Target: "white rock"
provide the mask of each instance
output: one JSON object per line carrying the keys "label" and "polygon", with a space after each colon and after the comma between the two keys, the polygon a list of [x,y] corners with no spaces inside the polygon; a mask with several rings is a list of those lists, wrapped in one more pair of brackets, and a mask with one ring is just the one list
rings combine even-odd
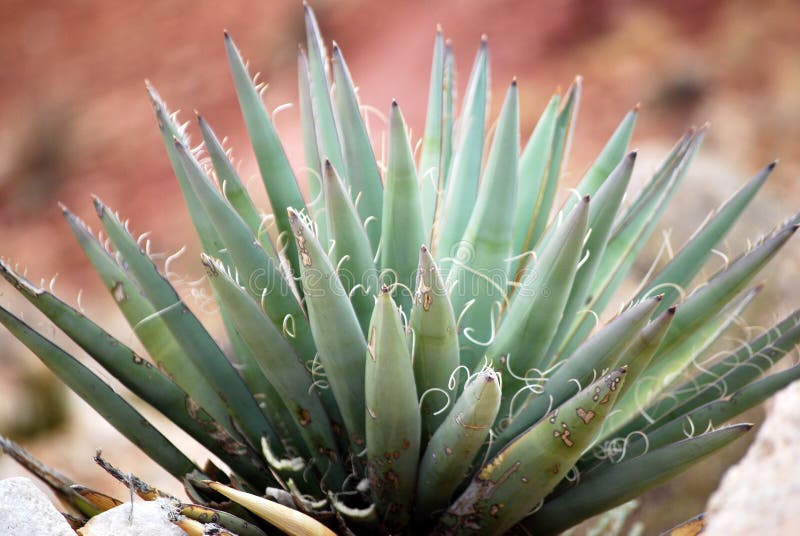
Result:
{"label": "white rock", "polygon": [[74,532],[64,518],[51,502],[50,498],[33,483],[30,479],[22,477],[17,477],[0,480],[0,535],[52,536],[76,536]]}
{"label": "white rock", "polygon": [[759,534],[768,535],[798,534],[800,527],[800,474],[797,464],[800,441],[800,382],[795,382],[775,396],[774,405],[747,454],[739,463],[727,472],[718,489],[711,498],[707,507],[708,525],[702,536],[722,536]]}
{"label": "white rock", "polygon": [[133,514],[131,518],[131,503],[125,503],[100,514],[94,517],[82,528],[77,531],[82,536],[139,536],[148,535],[171,536],[187,536],[184,531],[169,521],[171,507],[168,500],[160,499],[155,501],[133,502]]}

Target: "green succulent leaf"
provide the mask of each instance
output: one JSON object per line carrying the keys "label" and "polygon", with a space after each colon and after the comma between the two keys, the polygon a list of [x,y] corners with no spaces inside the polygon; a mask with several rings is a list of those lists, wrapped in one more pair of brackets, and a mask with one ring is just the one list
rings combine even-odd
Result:
{"label": "green succulent leaf", "polygon": [[540,182],[529,229],[526,240],[527,249],[533,249],[538,244],[548,225],[561,172],[568,151],[571,135],[573,131],[582,89],[582,77],[576,77],[575,81],[570,86],[565,94],[559,101],[560,106],[556,117],[544,181]]}
{"label": "green succulent leaf", "polygon": [[417,253],[420,247],[425,241],[422,212],[413,154],[404,119],[397,103],[392,102],[389,123],[389,145],[382,222],[382,240],[380,250],[380,265],[383,272],[392,271],[393,283],[398,284],[397,301],[405,313],[409,314],[417,266]]}
{"label": "green succulent leaf", "polygon": [[631,438],[628,445],[629,456],[635,456],[643,454],[645,450],[651,450],[680,441],[687,436],[717,428],[735,417],[759,404],[800,377],[800,364],[791,368],[774,374],[745,386],[727,397],[715,400],[668,421],[647,433],[646,440],[640,435]]}
{"label": "green succulent leaf", "polygon": [[708,319],[694,330],[677,345],[669,345],[669,336],[674,327],[674,322],[680,318],[681,308],[675,314],[669,330],[654,358],[646,369],[640,375],[635,392],[629,393],[618,403],[624,414],[626,409],[635,407],[640,411],[647,406],[670,385],[709,347],[716,341],[739,316],[761,290],[759,286],[746,293],[718,314]]}
{"label": "green succulent leaf", "polygon": [[727,202],[717,209],[716,213],[701,226],[670,262],[653,279],[639,295],[641,297],[653,292],[664,293],[665,299],[656,314],[676,302],[680,296],[679,289],[686,288],[694,277],[706,263],[715,248],[738,219],[757,193],[775,167],[775,161],[761,170],[755,177],[736,192]]}
{"label": "green succulent leaf", "polygon": [[797,225],[790,222],[771,235],[764,238],[762,242],[750,251],[743,254],[710,278],[707,283],[699,288],[681,305],[663,342],[660,352],[664,354],[676,347],[688,338],[710,318],[725,307],[752,279],[796,231]]}
{"label": "green succulent leaf", "polygon": [[508,280],[508,264],[512,249],[512,224],[517,192],[517,177],[519,142],[519,117],[517,84],[515,79],[510,86],[497,125],[495,136],[490,150],[477,199],[468,224],[455,253],[447,280],[451,287],[450,298],[453,309],[460,315],[461,357],[470,369],[474,367],[482,355],[487,342],[491,339],[499,310],[505,305]]}
{"label": "green succulent leaf", "polygon": [[642,456],[606,466],[583,479],[580,485],[546,503],[534,514],[521,523],[522,527],[542,535],[556,534],[581,521],[625,502],[687,470],[691,466],[740,437],[753,427],[749,424],[740,424],[717,430],[652,451]]}
{"label": "green succulent leaf", "polygon": [[737,349],[709,368],[669,391],[668,396],[670,403],[659,407],[647,407],[647,418],[639,417],[630,426],[639,429],[655,428],[661,424],[689,412],[693,409],[722,397],[747,385],[790,353],[800,342],[800,311],[795,311],[762,335],[750,341],[745,342]]}
{"label": "green succulent leaf", "polygon": [[177,140],[186,145],[189,141],[184,128],[176,123],[159,94],[150,83],[146,82],[148,94],[155,113],[159,130],[174,172],[179,184],[194,227],[200,239],[203,249],[210,254],[229,260],[224,250],[224,246],[190,185],[176,149],[175,141]]}
{"label": "green succulent leaf", "polygon": [[[163,370],[185,391],[219,422],[229,429],[229,415],[224,403],[197,366],[183,351],[175,337],[142,291],[138,284],[94,236],[86,225],[62,205],[63,214],[78,242],[97,272],[133,331],[141,342],[156,366]],[[3,275],[7,277],[14,272],[4,265]]]}
{"label": "green succulent leaf", "polygon": [[[660,297],[656,296],[640,303],[623,312],[587,341],[568,359],[557,366],[548,374],[541,374],[543,378],[531,378],[531,383],[523,386],[520,408],[509,407],[510,421],[496,439],[494,450],[502,446],[528,427],[539,420],[552,408],[557,407],[576,393],[581,387],[593,381],[600,374],[618,364],[627,365],[619,359],[632,344],[639,333],[644,329],[653,310],[657,307]],[[544,386],[539,385],[536,380],[544,379]],[[526,399],[524,395],[531,392]]]}
{"label": "green succulent leaf", "polygon": [[284,327],[291,321],[293,328],[293,335],[289,340],[300,356],[308,360],[313,359],[315,348],[306,317],[296,298],[294,284],[287,279],[279,266],[275,265],[245,224],[210,181],[201,168],[185,147],[176,141],[176,149],[189,181],[196,194],[209,216],[235,266],[239,280],[244,282],[244,287],[253,299],[263,304],[265,311],[275,325],[285,331]]}
{"label": "green succulent leaf", "polygon": [[322,188],[321,183],[322,164],[319,152],[317,137],[317,126],[315,120],[311,91],[310,70],[308,58],[301,46],[298,50],[298,88],[300,117],[306,167],[305,171],[310,193],[310,199],[308,206],[310,213],[320,220],[324,215],[323,210]]}
{"label": "green succulent leaf", "polygon": [[433,224],[437,195],[441,184],[443,149],[442,151],[444,123],[443,119],[445,94],[445,59],[446,53],[444,36],[440,27],[437,31],[434,44],[425,128],[422,140],[422,150],[418,170],[424,225],[427,237]]}
{"label": "green succulent leaf", "polygon": [[704,131],[692,133],[682,138],[633,203],[614,226],[603,255],[596,269],[596,274],[588,293],[588,298],[566,335],[557,354],[568,355],[586,338],[594,326],[593,313],[604,310],[627,275],[639,253],[655,229],[656,225],[685,174],[687,168],[703,139]]}
{"label": "green succulent leaf", "polygon": [[[604,433],[615,430],[635,416],[639,414],[639,408],[634,405],[627,405],[626,401],[639,399],[638,389],[640,385],[638,381],[641,375],[651,362],[668,330],[676,311],[676,307],[672,306],[647,325],[622,354],[618,362],[628,364],[627,382],[623,385],[619,394],[614,413],[608,417],[604,426]],[[633,394],[630,399],[626,395],[630,390]]]}
{"label": "green succulent leaf", "polygon": [[264,250],[270,257],[273,264],[280,265],[280,263],[262,219],[249,194],[221,143],[206,120],[198,114],[197,119],[206,150],[213,166],[219,186],[224,196],[261,244]]}
{"label": "green succulent leaf", "polygon": [[451,385],[451,380],[459,365],[459,344],[454,313],[442,276],[427,246],[422,246],[419,255],[419,264],[415,297],[411,312],[409,325],[412,331],[413,365],[416,386],[420,399],[420,408],[422,420],[422,433],[421,440],[423,447],[447,416],[445,409],[456,392]]}
{"label": "green succulent leaf", "polygon": [[[251,141],[261,175],[275,218],[278,230],[278,250],[285,246],[285,254],[295,275],[299,274],[299,263],[295,243],[287,238],[292,234],[286,211],[289,206],[299,210],[305,207],[304,201],[293,172],[274,127],[257,90],[252,81],[242,58],[231,37],[225,32],[225,46],[241,110]],[[219,257],[206,249],[209,254]]]}
{"label": "green succulent leaf", "polygon": [[99,199],[95,198],[95,208],[109,237],[148,299],[177,340],[186,355],[190,358],[225,404],[231,417],[238,423],[242,432],[252,445],[257,445],[264,434],[274,434],[250,392],[225,355],[197,318],[180,299],[172,285],[159,273],[151,259],[141,249],[118,219]]}
{"label": "green succulent leaf", "polygon": [[[320,474],[325,474],[330,485],[340,486],[345,477],[341,466],[338,462],[340,455],[329,419],[314,387],[312,376],[297,356],[290,345],[262,310],[226,272],[222,264],[204,255],[203,261],[207,274],[221,301],[230,312],[234,323],[245,342],[254,354],[257,365],[269,381],[288,410],[288,415],[305,442],[308,452],[312,453]],[[280,415],[280,407],[269,408],[271,413]]]}
{"label": "green succulent leaf", "polygon": [[[576,189],[580,195],[589,195],[594,198],[602,186],[611,176],[613,171],[618,168],[628,149],[638,115],[639,106],[638,104],[626,114],[592,165],[581,180]],[[576,198],[570,198],[565,206],[565,210],[569,210],[576,201]]]}
{"label": "green succulent leaf", "polygon": [[[526,376],[527,371],[545,366],[546,351],[555,332],[571,288],[587,228],[589,201],[588,197],[583,199],[557,229],[552,240],[532,265],[528,266],[521,282],[503,316],[495,337],[486,354],[487,360],[503,370],[503,389],[505,397],[503,412],[507,409],[510,396],[524,385],[520,378]],[[548,311],[547,315],[538,314],[544,310]],[[469,366],[476,363],[465,363]]]}
{"label": "green succulent leaf", "polygon": [[341,136],[347,182],[354,200],[358,200],[356,207],[362,223],[365,228],[373,251],[377,251],[380,243],[381,231],[381,220],[383,201],[383,185],[367,130],[362,118],[354,84],[340,48],[334,42],[332,58],[334,82],[336,88],[334,104]]}
{"label": "green succulent leaf", "polygon": [[470,533],[477,529],[484,534],[500,534],[521,520],[546,497],[578,459],[583,451],[591,445],[601,428],[604,419],[613,406],[617,393],[625,375],[625,366],[607,374],[555,409],[548,416],[521,434],[484,465],[464,492],[451,504],[441,521],[439,531],[443,534],[455,534]]}
{"label": "green succulent leaf", "polygon": [[374,261],[374,256],[366,233],[362,225],[357,212],[343,184],[332,165],[326,161],[323,174],[324,193],[329,233],[333,241],[331,261],[336,264],[339,277],[350,298],[363,331],[366,336],[374,304],[373,296],[378,288],[378,276]]}
{"label": "green succulent leaf", "polygon": [[636,158],[636,152],[631,152],[624,158],[603,183],[592,200],[588,218],[589,235],[583,247],[582,260],[579,268],[576,273],[558,330],[550,344],[549,355],[552,361],[558,361],[559,356],[557,352],[579,313],[586,303],[590,285],[594,278],[607,244],[611,229],[629,182]]}
{"label": "green succulent leaf", "polygon": [[0,263],[0,271],[21,293],[62,331],[74,341],[99,364],[129,389],[230,465],[236,472],[251,482],[261,485],[273,483],[264,466],[254,452],[232,435],[183,390],[157,368],[85,316],[49,292],[35,287],[4,264]]}
{"label": "green succulent leaf", "polygon": [[449,173],[453,156],[453,152],[455,112],[454,104],[456,91],[455,84],[455,60],[452,46],[445,40],[445,57],[444,61],[443,90],[444,94],[443,99],[442,136],[441,181],[437,193],[436,210],[434,214],[438,213],[438,208],[442,198],[442,193],[446,190]]}
{"label": "green succulent leaf", "polygon": [[144,417],[110,387],[72,356],[51,342],[4,308],[0,307],[0,322],[18,339],[40,358],[42,362],[114,427],[168,472],[179,479],[186,474],[199,469],[181,451],[164,436]]}
{"label": "green succulent leaf", "polygon": [[350,440],[358,452],[364,448],[364,378],[363,374],[366,351],[366,340],[353,307],[331,263],[317,239],[298,213],[289,208],[289,216],[301,261],[301,279],[305,294],[305,301],[312,334],[317,347],[317,357],[324,371],[324,380],[328,385],[335,401],[333,408],[338,407]]}
{"label": "green succulent leaf", "polygon": [[[522,254],[532,249],[534,244],[532,235],[536,221],[537,205],[545,201],[543,190],[547,185],[546,180],[546,172],[553,141],[560,98],[559,94],[554,94],[539,119],[520,157],[519,164],[519,191],[514,214],[514,245],[513,250],[516,255]],[[516,274],[514,280],[518,279],[519,272],[516,266],[524,267],[525,262],[521,260],[513,264],[514,269],[511,273]]]}
{"label": "green succulent leaf", "polygon": [[[327,159],[340,174],[344,174],[345,168],[330,93],[329,68],[326,48],[313,11],[307,4],[305,10],[305,23],[308,52],[308,67],[312,108],[315,121],[317,144],[321,163]],[[316,190],[312,189],[311,194],[313,199],[321,193],[321,185],[317,184]]]}
{"label": "green succulent leaf", "polygon": [[436,431],[428,443],[420,462],[417,486],[416,514],[419,519],[424,520],[428,519],[432,512],[445,509],[449,503],[451,496],[459,485],[468,476],[482,445],[487,438],[498,411],[502,394],[497,375],[490,369],[485,369],[472,377],[442,424]]}
{"label": "green succulent leaf", "polygon": [[365,375],[367,460],[369,477],[379,516],[387,530],[396,530],[407,525],[410,516],[413,495],[416,488],[417,470],[420,453],[421,422],[411,360],[399,312],[387,286],[383,288],[378,296],[369,330]]}
{"label": "green succulent leaf", "polygon": [[440,263],[453,256],[466,228],[477,196],[484,142],[484,132],[486,120],[486,111],[488,104],[489,54],[487,40],[483,38],[475,59],[466,92],[458,125],[458,133],[453,142],[454,150],[443,191],[441,192],[433,235],[433,250]]}
{"label": "green succulent leaf", "polygon": [[735,350],[726,355],[690,381],[693,385],[706,386],[713,384],[722,377],[726,376],[726,383],[736,382],[736,388],[747,383],[772,366],[791,351],[800,339],[800,310],[796,310],[754,339],[745,343]]}

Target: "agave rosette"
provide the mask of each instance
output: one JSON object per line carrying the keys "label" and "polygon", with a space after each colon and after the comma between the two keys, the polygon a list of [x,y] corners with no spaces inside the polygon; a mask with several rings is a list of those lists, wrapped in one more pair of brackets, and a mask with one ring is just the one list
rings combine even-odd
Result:
{"label": "agave rosette", "polygon": [[[225,44],[241,109],[274,215],[268,219],[258,211],[211,126],[198,116],[203,150],[190,150],[187,136],[153,88],[148,88],[164,143],[202,246],[202,260],[225,330],[225,344],[210,334],[122,221],[96,197],[93,202],[110,245],[105,247],[73,213],[63,208],[68,223],[148,355],[143,358],[64,301],[30,283],[3,262],[1,274],[103,368],[216,455],[226,468],[192,461],[89,368],[7,310],[0,308],[0,321],[105,418],[184,485],[194,504],[180,504],[182,514],[200,522],[212,519],[230,533],[261,535],[270,524],[289,533],[371,532],[500,533],[511,529],[552,534],[622,503],[678,473],[745,433],[750,425],[727,422],[800,376],[798,365],[761,379],[760,375],[789,352],[800,338],[799,310],[738,348],[709,360],[706,352],[761,289],[749,283],[796,230],[795,216],[688,293],[697,275],[775,167],[769,164],[706,220],[678,253],[646,281],[615,317],[598,325],[666,209],[704,137],[704,128],[686,132],[631,203],[623,203],[637,155],[628,151],[638,110],[629,111],[563,207],[555,202],[581,91],[581,80],[550,99],[524,148],[520,149],[518,88],[511,82],[490,141],[487,133],[489,49],[482,41],[456,117],[453,53],[439,31],[435,40],[426,124],[418,160],[398,103],[388,113],[386,162],[377,161],[343,52],[334,44],[330,59],[310,8],[306,8],[307,48],[299,52],[299,100],[310,192],[306,202],[261,97],[232,39],[226,33]],[[39,466],[6,439],[2,447],[43,476],[86,518],[116,503]],[[148,499],[162,495],[142,483],[135,489]]]}

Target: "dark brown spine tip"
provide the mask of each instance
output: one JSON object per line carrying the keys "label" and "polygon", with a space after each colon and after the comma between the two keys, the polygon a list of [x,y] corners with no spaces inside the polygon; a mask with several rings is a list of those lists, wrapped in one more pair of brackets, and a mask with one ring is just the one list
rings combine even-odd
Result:
{"label": "dark brown spine tip", "polygon": [[326,170],[330,170],[332,169],[332,165],[329,159],[327,157],[324,162],[324,165]]}
{"label": "dark brown spine tip", "polygon": [[384,294],[389,294],[390,291],[389,286],[388,286],[384,284],[384,285],[381,286],[381,293]]}
{"label": "dark brown spine tip", "polygon": [[396,109],[399,106],[396,100],[394,99],[392,99],[392,105],[391,103],[392,108]]}
{"label": "dark brown spine tip", "polygon": [[628,157],[631,160],[635,161],[638,155],[638,147],[637,149],[633,149],[633,150],[629,152]]}
{"label": "dark brown spine tip", "polygon": [[230,40],[230,35],[227,29],[224,29],[223,31],[224,39],[226,40]]}
{"label": "dark brown spine tip", "polygon": [[777,159],[768,164],[767,169],[768,171],[772,171],[775,168],[779,161],[778,159]]}
{"label": "dark brown spine tip", "polygon": [[333,53],[338,54],[340,49],[340,48],[337,42],[335,41],[332,42],[332,47]]}
{"label": "dark brown spine tip", "polygon": [[664,297],[664,293],[661,293],[655,296],[654,295],[654,299],[658,302],[662,301],[662,300]]}
{"label": "dark brown spine tip", "polygon": [[590,201],[590,195],[585,195],[582,199],[583,203],[588,204]]}
{"label": "dark brown spine tip", "polygon": [[627,373],[628,369],[628,365],[626,364],[627,365],[623,365],[617,369],[620,374],[624,374]]}
{"label": "dark brown spine tip", "polygon": [[516,76],[512,77],[511,87],[514,88],[518,87],[516,86],[518,85]]}
{"label": "dark brown spine tip", "polygon": [[673,315],[675,314],[677,310],[677,306],[674,305],[668,308],[667,312],[669,315]]}
{"label": "dark brown spine tip", "polygon": [[428,251],[428,250],[427,246],[423,244],[421,247],[421,251],[424,253],[427,253]]}
{"label": "dark brown spine tip", "polygon": [[98,216],[98,217],[103,218],[105,213],[105,206],[102,202],[98,197],[93,195],[92,198],[95,209]]}
{"label": "dark brown spine tip", "polygon": [[794,233],[800,226],[800,224],[796,224],[798,223],[792,225],[791,232]]}

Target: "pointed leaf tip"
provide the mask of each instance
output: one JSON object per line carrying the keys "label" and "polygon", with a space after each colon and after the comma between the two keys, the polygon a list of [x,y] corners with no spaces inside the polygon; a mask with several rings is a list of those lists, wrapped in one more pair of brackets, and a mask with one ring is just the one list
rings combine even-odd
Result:
{"label": "pointed leaf tip", "polygon": [[667,312],[669,315],[673,315],[675,314],[677,310],[677,306],[673,305],[674,306],[669,307],[667,311]]}
{"label": "pointed leaf tip", "polygon": [[93,202],[97,215],[101,218],[104,216],[106,208],[105,204],[95,195],[92,195]]}

